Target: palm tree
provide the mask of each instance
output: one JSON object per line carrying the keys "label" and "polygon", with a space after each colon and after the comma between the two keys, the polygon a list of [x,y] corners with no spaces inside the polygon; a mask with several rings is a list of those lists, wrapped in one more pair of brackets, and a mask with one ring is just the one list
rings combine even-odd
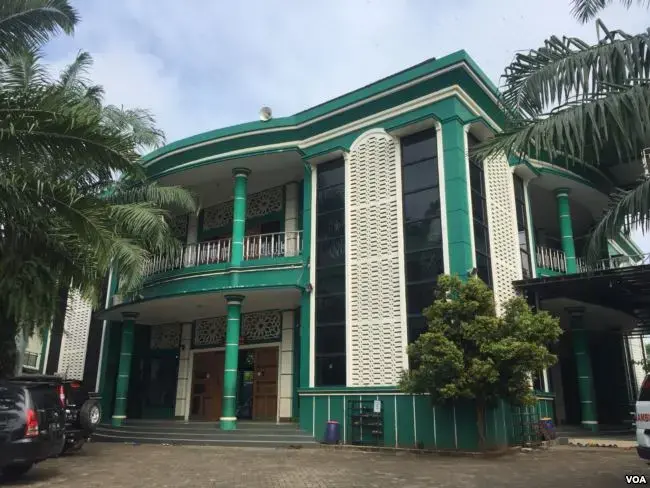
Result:
{"label": "palm tree", "polygon": [[[562,162],[569,166],[638,161],[643,150],[650,147],[650,31],[635,35],[608,30],[602,22],[597,21],[599,40],[594,46],[576,38],[551,36],[540,48],[518,54],[503,74],[504,84],[500,96],[500,105],[507,118],[502,131],[476,149],[485,158],[501,152],[520,157],[540,157]],[[650,177],[641,174],[638,184],[630,188],[616,188],[612,194],[609,207],[593,230],[587,244],[587,257],[596,258],[606,239],[615,237],[619,232],[630,232],[635,226],[643,232],[650,230]]]}
{"label": "palm tree", "polygon": [[178,245],[165,218],[173,211],[190,212],[196,208],[191,194],[180,188],[159,186],[147,180],[138,160],[141,150],[163,144],[164,136],[149,111],[104,105],[102,88],[92,84],[85,76],[92,60],[87,53],[80,53],[72,64],[55,80],[40,63],[39,46],[57,31],[71,33],[77,21],[76,13],[66,0],[4,0],[0,6],[0,185],[0,374],[11,369],[15,350],[13,338],[20,327],[50,322],[62,289],[76,290],[89,299],[96,299],[102,279],[111,267],[118,272],[122,289],[133,290],[139,286],[143,264],[153,253],[174,250]]}
{"label": "palm tree", "polygon": [[[615,0],[572,0],[572,14],[583,23],[585,23],[595,18],[598,13],[608,6],[612,4]],[[619,0],[619,3],[628,8],[634,3],[633,0]],[[637,0],[638,5],[645,5],[646,7],[650,7],[650,0]]]}

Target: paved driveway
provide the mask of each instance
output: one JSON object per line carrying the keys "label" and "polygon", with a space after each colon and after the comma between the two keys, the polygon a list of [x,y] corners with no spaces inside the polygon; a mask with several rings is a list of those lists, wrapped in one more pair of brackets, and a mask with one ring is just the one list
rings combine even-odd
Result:
{"label": "paved driveway", "polygon": [[440,487],[461,488],[522,488],[567,487],[612,488],[626,485],[625,474],[645,474],[650,478],[650,468],[638,459],[635,452],[616,449],[580,449],[568,447],[557,447],[551,450],[517,454],[496,459],[457,458],[406,454],[365,453],[356,451],[315,449],[303,450],[196,447],[102,444],[96,443],[85,446],[82,453],[44,462],[15,486],[46,487],[70,486],[127,488],[194,487],[264,488],[268,487],[311,488],[365,487],[436,488]]}

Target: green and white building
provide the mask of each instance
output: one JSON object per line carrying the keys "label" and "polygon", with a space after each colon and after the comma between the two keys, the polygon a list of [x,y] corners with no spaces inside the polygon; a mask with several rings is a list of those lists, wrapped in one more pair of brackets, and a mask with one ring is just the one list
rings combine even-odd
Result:
{"label": "green and white building", "polygon": [[[624,235],[612,241],[597,265],[587,265],[583,257],[584,238],[607,203],[609,190],[632,183],[643,170],[640,159],[621,166],[566,167],[549,160],[509,161],[505,156],[485,162],[468,157],[470,147],[499,130],[503,123],[492,83],[466,53],[461,51],[410,68],[296,115],[219,129],[174,142],[146,156],[142,162],[149,176],[164,185],[183,185],[200,197],[200,215],[175,215],[173,225],[185,245],[181,255],[156,257],[145,267],[146,280],[138,295],[117,295],[118,276],[111,276],[99,349],[99,385],[104,401],[104,414],[117,428],[130,419],[210,420],[223,429],[236,429],[240,420],[292,422],[321,439],[327,420],[339,420],[345,442],[356,436],[349,417],[355,401],[380,402],[383,427],[380,442],[388,446],[474,449],[477,442],[474,409],[470,401],[447,407],[433,407],[426,396],[403,395],[396,387],[401,372],[408,367],[407,346],[427,327],[420,311],[431,303],[437,276],[443,272],[466,277],[475,272],[493,288],[498,307],[517,293],[524,293],[535,305],[559,316],[565,332],[558,346],[559,364],[535,376],[539,414],[595,430],[599,424],[620,424],[627,420],[635,386],[628,338],[641,332],[649,321],[648,264],[639,248]],[[488,412],[487,436],[494,444],[513,442],[517,412],[502,402]]]}

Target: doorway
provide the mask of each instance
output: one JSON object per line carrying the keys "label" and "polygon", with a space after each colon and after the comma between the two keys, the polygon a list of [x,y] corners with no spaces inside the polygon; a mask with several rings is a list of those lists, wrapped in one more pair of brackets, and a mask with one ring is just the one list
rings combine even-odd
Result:
{"label": "doorway", "polygon": [[[277,346],[270,347],[251,347],[239,350],[237,388],[237,406],[236,415],[239,420],[276,421],[278,408],[278,389],[279,355]],[[192,385],[189,418],[193,420],[218,420],[221,415],[225,352],[221,351],[200,352],[196,351],[193,356]]]}
{"label": "doorway", "polygon": [[211,351],[205,352],[195,353],[193,360],[192,383],[192,388],[190,408],[190,418],[194,420],[218,420],[221,414],[224,368],[224,351]]}

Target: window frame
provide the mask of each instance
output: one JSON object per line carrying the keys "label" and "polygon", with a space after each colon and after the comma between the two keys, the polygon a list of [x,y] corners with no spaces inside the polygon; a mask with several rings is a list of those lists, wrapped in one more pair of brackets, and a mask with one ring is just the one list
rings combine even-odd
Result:
{"label": "window frame", "polygon": [[[522,261],[522,275],[524,279],[533,278],[533,268],[532,253],[529,230],[528,213],[526,198],[526,193],[524,181],[519,175],[513,172],[513,177],[515,204],[515,213],[517,221],[518,243],[520,253],[520,257]],[[519,235],[522,231],[525,233],[525,243],[526,249],[522,249],[522,245],[519,239]],[[524,255],[529,267],[527,272],[524,263]],[[520,184],[521,191],[519,196],[517,188]],[[520,222],[520,215],[522,216],[524,223]],[[521,214],[519,211],[521,208]],[[521,228],[523,225],[523,230]]]}
{"label": "window frame", "polygon": [[[487,204],[487,194],[486,190],[484,162],[470,155],[468,158],[468,174],[470,190],[470,202],[472,217],[475,261],[478,269],[479,256],[483,257],[487,262],[487,281],[482,277],[480,278],[492,289],[494,279],[492,269],[491,251],[492,247],[489,231],[489,222]],[[478,250],[475,240],[476,230],[478,226],[485,234],[486,250]],[[480,141],[474,136],[470,132],[466,133],[468,149],[477,145]],[[480,199],[479,203],[485,219],[477,218],[474,207],[476,205],[475,198]],[[479,188],[476,188],[472,176],[472,168],[479,172]]]}
{"label": "window frame", "polygon": [[[346,291],[345,249],[343,245],[343,255],[336,258],[336,262],[332,262],[331,257],[326,259],[326,264],[320,259],[318,250],[321,244],[327,242],[332,242],[338,239],[345,239],[345,162],[343,158],[339,158],[316,166],[316,197],[314,202],[316,218],[314,223],[316,254],[314,262],[317,282],[320,271],[343,267],[343,273],[337,276],[326,293],[320,293],[318,285],[314,292],[314,367],[313,378],[315,387],[338,387],[347,385],[346,371],[347,367],[346,320]],[[337,308],[343,308],[337,311],[339,316],[342,314],[343,319],[332,322],[319,321],[319,314],[317,305],[319,300],[331,298],[332,297],[343,297],[342,303]],[[319,344],[319,332],[326,328],[342,330],[342,335],[339,352],[331,352],[331,347]],[[319,212],[319,201],[321,201],[321,192],[326,192],[342,187],[343,198],[340,207],[329,207],[323,212]],[[340,211],[343,215],[341,232],[334,235],[323,231],[320,218],[326,218]],[[337,360],[344,371],[337,372],[343,376],[332,382],[323,382],[323,378],[327,377],[327,371],[320,369],[331,359],[330,366]],[[319,172],[328,172],[339,170],[342,174],[330,179],[337,182],[326,186],[327,178],[319,178]],[[340,286],[336,286],[336,281],[340,281]]]}
{"label": "window frame", "polygon": [[[441,188],[438,147],[438,138],[440,134],[432,128],[405,136],[400,139],[401,172],[402,180],[402,211],[404,246],[404,264],[406,309],[407,315],[407,335],[409,343],[415,340],[422,331],[422,324],[423,316],[421,311],[409,313],[409,295],[408,290],[413,287],[430,285],[432,290],[431,302],[433,302],[433,293],[439,276],[444,273],[444,237],[442,233],[442,219]],[[408,220],[406,214],[406,201],[408,197],[422,193],[431,192],[433,189],[437,195],[437,212],[422,219]],[[441,265],[439,274],[430,278],[422,279],[418,277],[411,279],[408,270],[409,259],[425,252],[440,253],[440,256],[436,258]],[[407,226],[427,221],[432,222],[438,220],[438,232],[441,237],[441,242],[433,242],[421,247],[411,249],[410,245],[407,241],[408,235]],[[435,178],[427,178],[427,181],[434,181],[434,184],[422,185],[413,185],[405,180],[409,177],[416,177],[418,174],[408,174],[408,168],[419,165],[425,169],[427,165],[422,163],[428,163],[429,169],[435,173]],[[404,156],[410,141],[421,142],[430,139],[433,154],[422,154],[418,157],[408,158]]]}

